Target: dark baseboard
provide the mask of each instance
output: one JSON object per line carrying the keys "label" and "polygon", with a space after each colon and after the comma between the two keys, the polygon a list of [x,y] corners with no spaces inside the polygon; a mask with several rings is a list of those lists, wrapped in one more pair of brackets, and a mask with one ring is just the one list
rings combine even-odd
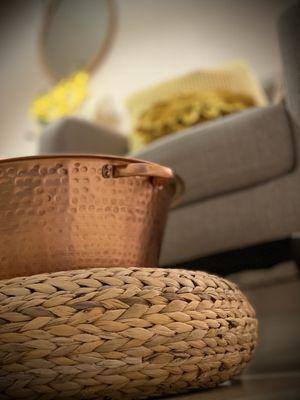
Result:
{"label": "dark baseboard", "polygon": [[202,270],[224,276],[226,275],[244,270],[263,269],[271,267],[278,263],[293,259],[292,249],[293,247],[291,239],[285,239],[271,242],[260,245],[248,247],[242,249],[220,253],[212,256],[203,257],[185,262],[181,262],[173,267],[197,270]]}

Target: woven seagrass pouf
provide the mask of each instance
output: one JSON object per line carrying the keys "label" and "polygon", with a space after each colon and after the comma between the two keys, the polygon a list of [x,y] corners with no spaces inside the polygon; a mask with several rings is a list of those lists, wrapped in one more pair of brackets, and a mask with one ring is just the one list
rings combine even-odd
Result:
{"label": "woven seagrass pouf", "polygon": [[174,269],[114,268],[81,270],[36,275],[0,281],[0,399],[109,399],[139,398],[187,391],[192,389],[213,387],[240,373],[249,361],[257,339],[257,322],[254,311],[245,297],[232,282],[205,273]]}

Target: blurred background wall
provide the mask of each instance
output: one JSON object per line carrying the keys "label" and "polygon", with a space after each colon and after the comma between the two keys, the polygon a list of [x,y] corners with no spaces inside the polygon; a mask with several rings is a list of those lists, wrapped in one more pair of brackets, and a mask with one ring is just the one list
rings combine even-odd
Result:
{"label": "blurred background wall", "polygon": [[[108,55],[92,77],[91,91],[103,96],[112,94],[122,99],[131,93],[148,85],[187,72],[204,67],[212,67],[236,59],[244,59],[250,63],[267,89],[271,87],[280,77],[280,63],[276,32],[276,21],[279,14],[294,1],[286,0],[137,0],[116,0],[118,15],[117,29],[114,41]],[[1,112],[0,125],[0,156],[8,156],[35,153],[36,143],[25,138],[31,129],[27,111],[31,101],[38,93],[49,88],[50,81],[41,63],[38,44],[42,18],[47,2],[43,0],[12,0],[0,5],[0,108]]]}

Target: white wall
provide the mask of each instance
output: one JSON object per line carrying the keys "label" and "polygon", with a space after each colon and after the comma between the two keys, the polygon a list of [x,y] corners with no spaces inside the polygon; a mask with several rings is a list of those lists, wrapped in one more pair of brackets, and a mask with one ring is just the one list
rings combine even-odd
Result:
{"label": "white wall", "polygon": [[[265,86],[280,74],[280,62],[276,32],[276,19],[280,12],[294,1],[288,0],[116,0],[118,12],[118,27],[113,45],[103,64],[99,67],[92,79],[92,92],[100,96],[112,93],[122,98],[134,91],[178,74],[204,67],[214,66],[235,59],[245,59],[254,67]],[[1,13],[0,22],[0,155],[15,155],[35,153],[37,144],[26,140],[26,132],[31,128],[28,116],[28,107],[34,96],[48,87],[49,81],[40,63],[38,51],[38,40],[41,18],[46,4],[46,0],[12,0]]]}

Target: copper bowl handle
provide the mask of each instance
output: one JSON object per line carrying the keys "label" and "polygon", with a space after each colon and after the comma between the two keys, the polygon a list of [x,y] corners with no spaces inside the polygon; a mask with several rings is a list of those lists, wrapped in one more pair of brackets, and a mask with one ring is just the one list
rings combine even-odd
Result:
{"label": "copper bowl handle", "polygon": [[154,164],[146,163],[141,163],[138,162],[134,163],[129,163],[117,165],[111,164],[107,164],[103,166],[102,171],[102,176],[105,178],[113,178],[128,177],[141,176],[166,179],[171,179],[174,181],[175,189],[174,197],[171,206],[173,207],[179,204],[181,198],[184,191],[184,184],[182,179],[177,175],[169,168],[164,166]]}

